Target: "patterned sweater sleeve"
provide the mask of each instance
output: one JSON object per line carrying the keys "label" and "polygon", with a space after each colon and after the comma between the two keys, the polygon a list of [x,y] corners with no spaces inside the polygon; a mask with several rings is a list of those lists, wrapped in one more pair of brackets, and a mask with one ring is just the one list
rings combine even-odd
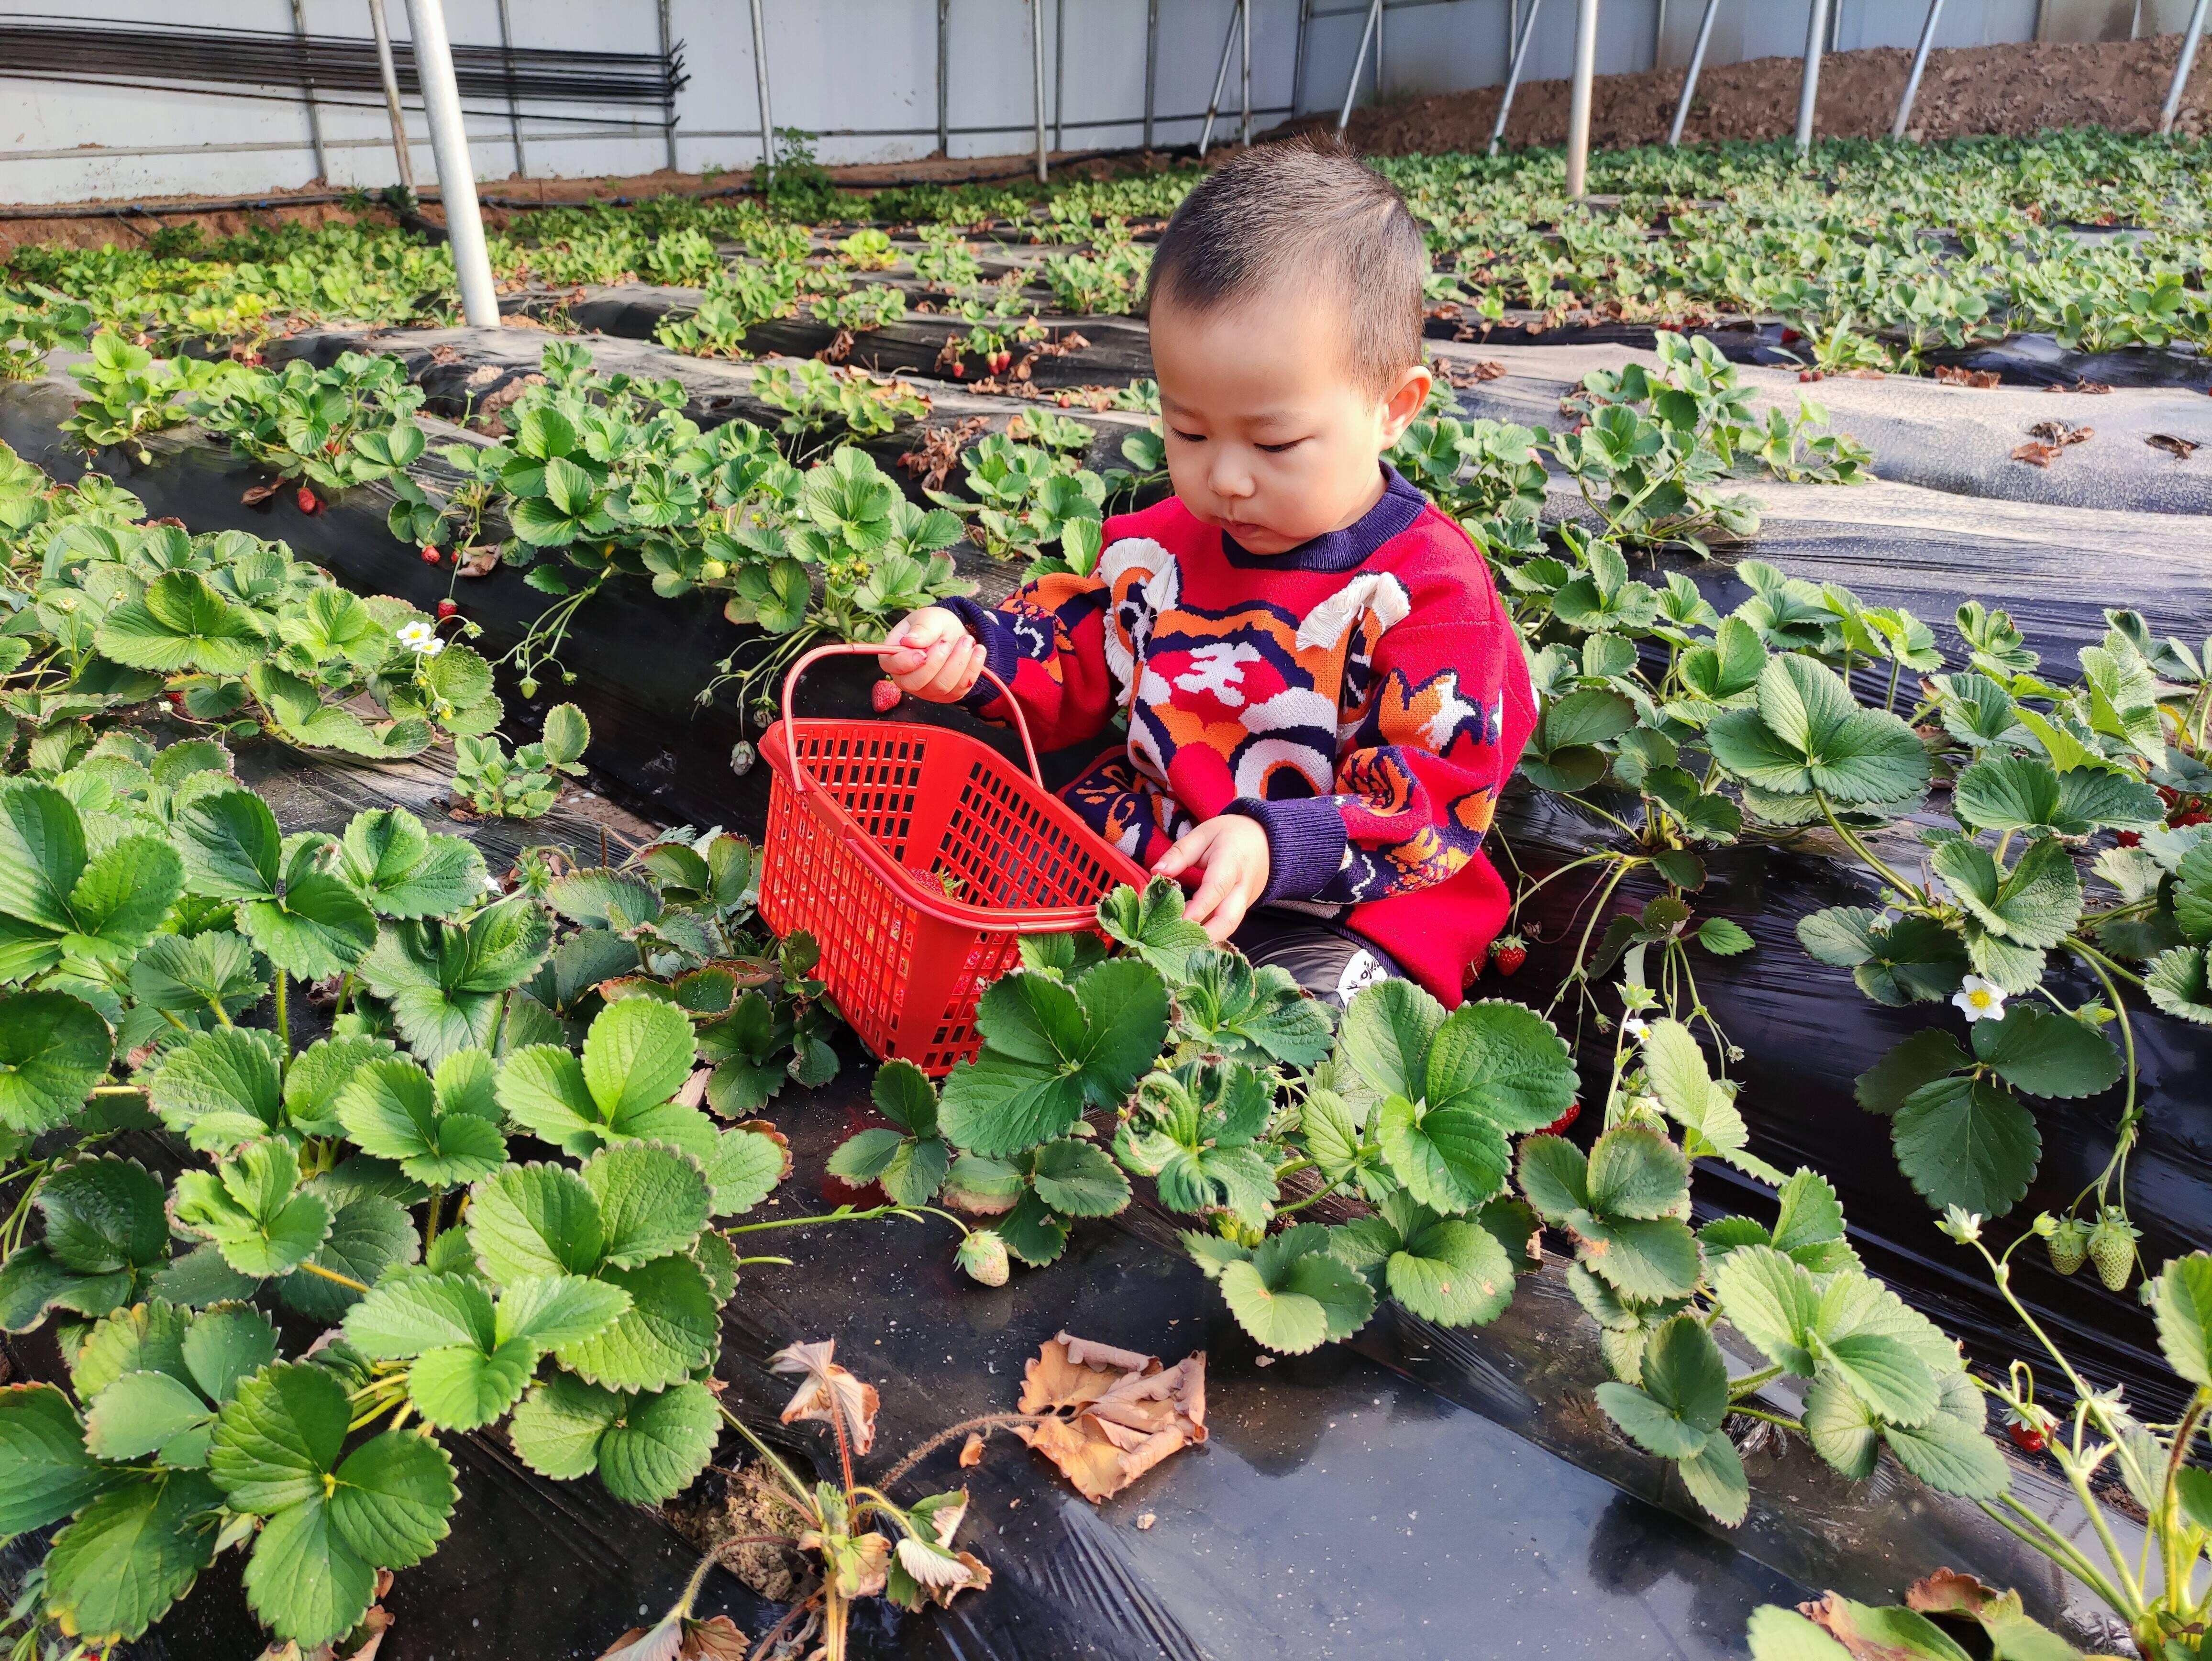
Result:
{"label": "patterned sweater sleeve", "polygon": [[[1102,577],[1056,574],[1027,583],[994,609],[962,598],[944,601],[985,649],[988,668],[1010,687],[1040,751],[1079,744],[1103,731],[1115,709],[1115,684],[1109,668],[1106,632],[1110,624],[1110,592]],[[964,703],[988,720],[1011,723],[1006,701],[989,680],[980,678]]]}
{"label": "patterned sweater sleeve", "polygon": [[1268,834],[1273,867],[1265,899],[1302,899],[1352,905],[1431,887],[1446,881],[1476,858],[1498,798],[1534,724],[1534,696],[1517,636],[1491,598],[1488,619],[1449,617],[1449,605],[1421,606],[1390,623],[1369,611],[1350,659],[1333,795],[1288,800],[1239,799],[1231,808],[1258,820]]}

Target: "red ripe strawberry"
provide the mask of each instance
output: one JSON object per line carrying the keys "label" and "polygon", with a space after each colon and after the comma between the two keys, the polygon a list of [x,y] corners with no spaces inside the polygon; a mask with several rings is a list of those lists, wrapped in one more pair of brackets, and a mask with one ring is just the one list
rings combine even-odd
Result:
{"label": "red ripe strawberry", "polygon": [[1501,975],[1511,976],[1522,967],[1528,955],[1525,943],[1516,935],[1507,934],[1494,940],[1490,949],[1491,961]]}
{"label": "red ripe strawberry", "polygon": [[421,557],[424,563],[434,564],[439,563],[441,557],[440,551],[434,545],[424,545],[421,551]]}
{"label": "red ripe strawberry", "polygon": [[952,367],[952,374],[955,379],[965,379],[965,370],[964,364],[957,362]]}
{"label": "red ripe strawberry", "polygon": [[1566,1110],[1558,1119],[1547,1128],[1545,1134],[1558,1135],[1562,1135],[1576,1123],[1578,1118],[1581,1110],[1579,1101],[1570,1103]]}
{"label": "red ripe strawberry", "polygon": [[2199,808],[2173,815],[2169,821],[2170,827],[2176,829],[2186,828],[2212,822],[2212,815]]}
{"label": "red ripe strawberry", "polygon": [[2115,831],[2115,841],[2117,847],[2131,848],[2139,846],[2142,839],[2140,833],[2129,830]]}
{"label": "red ripe strawberry", "polygon": [[897,706],[902,695],[900,688],[892,681],[887,678],[881,678],[872,686],[872,703],[877,714],[887,714]]}
{"label": "red ripe strawberry", "polygon": [[310,488],[304,484],[298,487],[295,495],[295,500],[300,509],[303,514],[313,514],[319,511],[322,504]]}
{"label": "red ripe strawberry", "polygon": [[449,599],[439,600],[436,606],[436,614],[439,619],[443,620],[454,617],[458,613],[459,608],[457,603]]}
{"label": "red ripe strawberry", "polygon": [[2046,1447],[2046,1439],[2044,1432],[2037,1427],[2022,1421],[2016,1414],[2008,1414],[2007,1433],[2014,1445],[2028,1454],[2041,1454]]}

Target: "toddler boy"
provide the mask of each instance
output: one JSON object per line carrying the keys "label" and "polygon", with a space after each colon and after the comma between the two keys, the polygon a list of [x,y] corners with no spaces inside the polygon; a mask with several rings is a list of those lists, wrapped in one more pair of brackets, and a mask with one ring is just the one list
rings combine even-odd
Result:
{"label": "toddler boy", "polygon": [[1380,459],[1421,411],[1432,380],[1423,360],[1425,242],[1395,187],[1333,141],[1306,139],[1254,148],[1224,162],[1183,201],[1157,247],[1146,296],[1173,497],[1109,521],[1095,573],[1042,576],[994,609],[960,600],[915,611],[893,631],[884,671],[907,693],[1004,716],[985,664],[1007,682],[1042,749],[1093,740],[1120,712],[1129,737],[1062,794],[1094,830],[1158,874],[1196,881],[1184,915],[1257,961],[1281,963],[1309,991],[1341,1004],[1368,981],[1403,974],[1452,1006],[1504,921],[1508,896],[1479,845],[1534,721],[1534,699],[1521,647],[1482,558],[1462,530]]}

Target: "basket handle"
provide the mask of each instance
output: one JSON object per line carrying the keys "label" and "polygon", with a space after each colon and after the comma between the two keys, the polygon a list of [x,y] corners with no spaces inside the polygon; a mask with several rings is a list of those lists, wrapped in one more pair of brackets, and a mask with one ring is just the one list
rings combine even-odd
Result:
{"label": "basket handle", "polygon": [[[803,672],[820,660],[830,657],[867,654],[883,657],[904,648],[888,648],[884,645],[847,642],[823,645],[806,653],[793,665],[785,679],[782,694],[782,716],[787,733],[795,734],[794,699],[796,686]],[[996,686],[1008,704],[1032,779],[1042,791],[1046,788],[1036,751],[1024,716],[1006,682],[985,665],[981,674]],[[793,789],[802,795],[809,787],[806,772],[800,761],[794,736],[789,756]]]}

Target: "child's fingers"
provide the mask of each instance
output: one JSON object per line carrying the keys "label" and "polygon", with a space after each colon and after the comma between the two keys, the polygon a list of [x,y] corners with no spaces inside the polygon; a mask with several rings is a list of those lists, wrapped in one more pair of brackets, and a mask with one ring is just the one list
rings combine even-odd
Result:
{"label": "child's fingers", "polygon": [[[1243,904],[1234,899],[1241,885],[1241,874],[1231,861],[1222,861],[1209,866],[1199,887],[1187,904],[1184,912],[1185,920],[1200,924],[1217,945],[1225,938],[1243,913]],[[1224,925],[1221,920],[1226,912],[1230,917]]]}
{"label": "child's fingers", "polygon": [[977,678],[981,650],[980,645],[971,639],[963,637],[951,643],[943,662],[930,678],[930,689],[935,694],[949,700],[963,697]]}
{"label": "child's fingers", "polygon": [[1179,877],[1200,860],[1215,837],[1211,824],[1200,825],[1178,839],[1152,868],[1152,875],[1169,878]]}

